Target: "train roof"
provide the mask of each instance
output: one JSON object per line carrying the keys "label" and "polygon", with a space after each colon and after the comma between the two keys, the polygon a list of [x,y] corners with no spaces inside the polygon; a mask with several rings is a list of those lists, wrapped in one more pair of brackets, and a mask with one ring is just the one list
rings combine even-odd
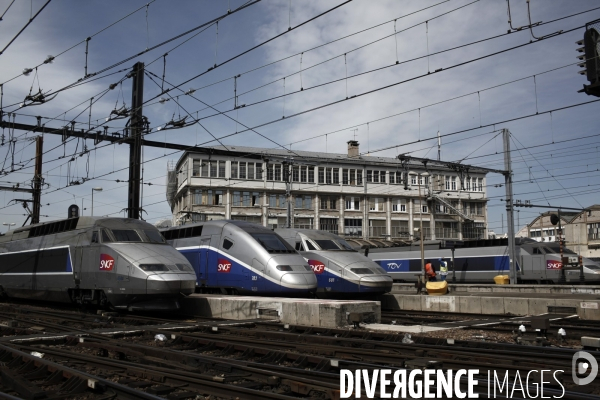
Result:
{"label": "train roof", "polygon": [[[457,246],[457,248],[476,248],[500,246],[508,246],[508,238],[499,238],[497,239],[486,239],[464,240],[461,246]],[[423,240],[423,246],[425,250],[436,250],[442,248],[443,240]],[[538,242],[530,238],[521,238],[515,237],[515,245],[543,245],[543,242]],[[401,246],[394,246],[404,251],[419,250],[421,245],[419,241],[417,241]],[[385,252],[390,250],[383,248],[376,248],[369,250],[373,252]],[[545,245],[549,245],[548,241]]]}
{"label": "train roof", "polygon": [[153,225],[140,220],[127,218],[107,217],[85,217],[70,218],[61,220],[51,221],[25,226],[8,231],[5,235],[0,236],[0,242],[6,242],[53,234],[96,227],[103,227],[111,229],[125,227],[143,229],[156,229]]}
{"label": "train roof", "polygon": [[164,229],[159,229],[167,241],[168,240],[179,239],[202,236],[202,234],[209,235],[219,232],[227,225],[233,225],[238,227],[244,231],[250,233],[274,233],[271,229],[265,227],[259,224],[238,220],[214,220],[210,221],[207,221],[171,227]]}
{"label": "train roof", "polygon": [[274,231],[283,237],[294,236],[294,237],[299,233],[304,235],[311,239],[342,239],[338,235],[325,231],[309,229],[287,228],[279,228]]}

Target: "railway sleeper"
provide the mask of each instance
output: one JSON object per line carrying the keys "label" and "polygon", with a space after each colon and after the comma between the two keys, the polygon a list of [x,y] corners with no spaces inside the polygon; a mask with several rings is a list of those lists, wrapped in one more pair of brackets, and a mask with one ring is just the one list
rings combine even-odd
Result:
{"label": "railway sleeper", "polygon": [[48,372],[48,367],[44,365],[41,365],[32,371],[23,375],[24,378],[30,380],[35,380],[46,379],[50,374],[49,370]]}
{"label": "railway sleeper", "polygon": [[182,392],[172,393],[168,394],[166,398],[169,400],[180,400],[191,399],[195,399],[199,396],[197,392],[184,391]]}
{"label": "railway sleeper", "polygon": [[238,360],[246,360],[250,358],[254,357],[255,353],[254,349],[250,348],[247,348],[238,358]]}
{"label": "railway sleeper", "polygon": [[4,386],[18,393],[23,398],[27,400],[43,399],[48,397],[43,389],[6,367],[0,367],[0,375]]}
{"label": "railway sleeper", "polygon": [[[62,393],[77,394],[85,392],[88,390],[88,381],[76,376],[70,376],[60,387],[58,391]],[[100,388],[97,385],[96,389]]]}

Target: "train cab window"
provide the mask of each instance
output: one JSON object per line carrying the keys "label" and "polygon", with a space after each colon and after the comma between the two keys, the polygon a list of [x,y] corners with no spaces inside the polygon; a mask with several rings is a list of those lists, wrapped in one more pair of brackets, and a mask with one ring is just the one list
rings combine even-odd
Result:
{"label": "train cab window", "polygon": [[541,254],[544,254],[541,248],[535,247],[533,249],[533,253],[534,255],[539,254],[537,255]]}
{"label": "train cab window", "polygon": [[304,250],[302,248],[302,243],[300,242],[296,242],[295,245],[295,249],[296,251],[300,251]]}
{"label": "train cab window", "polygon": [[348,251],[356,251],[351,247],[349,243],[342,239],[338,239],[337,242],[342,248],[343,250]]}
{"label": "train cab window", "polygon": [[307,249],[308,250],[318,250],[311,242],[307,240],[306,242],[305,240],[305,246]]}
{"label": "train cab window", "polygon": [[[549,245],[544,247],[547,253],[555,253],[557,254],[561,252],[560,250],[560,246],[557,244],[555,245]],[[576,254],[576,253],[569,249],[564,246],[563,245],[562,252],[564,254]]]}
{"label": "train cab window", "polygon": [[164,244],[165,242],[164,238],[163,237],[160,233],[160,232],[152,230],[143,230],[144,233],[148,239],[150,243],[160,244]]}
{"label": "train cab window", "polygon": [[269,233],[250,233],[251,236],[256,240],[270,253],[295,253],[294,248],[285,241],[275,234]]}
{"label": "train cab window", "polygon": [[222,245],[225,250],[229,250],[234,244],[235,243],[227,238],[226,237],[223,241],[223,245]]}
{"label": "train cab window", "polygon": [[113,229],[112,232],[117,242],[142,242],[142,241],[138,233],[134,230],[119,230]]}
{"label": "train cab window", "polygon": [[98,237],[98,233],[97,231],[93,231],[91,241],[91,243],[99,243]]}
{"label": "train cab window", "polygon": [[105,230],[102,230],[102,241],[103,243],[107,243],[112,242],[112,240],[108,234],[109,233]]}
{"label": "train cab window", "polygon": [[340,247],[332,240],[315,240],[316,244],[322,249],[320,250],[340,250]]}
{"label": "train cab window", "polygon": [[374,272],[368,268],[351,268],[350,271],[356,274],[365,275],[374,274]]}

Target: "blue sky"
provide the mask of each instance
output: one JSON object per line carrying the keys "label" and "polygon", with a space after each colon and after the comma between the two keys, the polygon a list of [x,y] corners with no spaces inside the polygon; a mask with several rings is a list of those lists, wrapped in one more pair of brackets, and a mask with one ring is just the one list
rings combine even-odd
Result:
{"label": "blue sky", "polygon": [[[241,6],[243,1],[97,1],[53,0],[0,57],[0,74],[5,112],[16,113],[15,122],[35,124],[35,116],[43,116],[47,126],[60,127],[74,119],[82,129],[88,126],[90,97],[95,97],[91,113],[91,126],[103,123],[113,108],[131,104],[131,80],[124,77],[136,61],[143,61],[156,82],[146,78],[143,95],[149,101],[143,110],[154,128],[148,139],[188,144],[216,145],[213,137],[229,136],[222,143],[340,152],[355,133],[363,154],[394,156],[401,153],[436,158],[435,137],[438,129],[443,136],[442,160],[503,169],[502,142],[496,131],[505,127],[511,131],[515,199],[567,207],[584,207],[598,203],[599,173],[598,102],[548,113],[549,111],[597,99],[577,92],[587,80],[578,74],[576,42],[583,37],[583,25],[600,17],[600,9],[532,28],[536,38],[561,31],[576,30],[537,41],[528,29],[508,34],[507,2],[499,0],[375,1],[355,0],[181,86],[181,90],[197,89],[193,96],[229,116],[217,115],[185,129],[156,132],[157,127],[180,115],[208,116],[216,111],[175,89],[170,94],[178,99],[160,103],[160,86],[180,85],[210,68],[339,4],[344,1],[263,0],[229,16],[215,24],[136,57],[63,92],[43,106],[18,107],[30,90],[56,91],[84,77],[85,39],[89,36],[88,73],[100,71]],[[42,221],[65,217],[68,205],[75,203],[90,212],[92,186],[105,189],[93,195],[95,215],[121,215],[127,199],[127,184],[115,180],[126,180],[128,147],[102,144],[81,158],[82,141],[71,140],[63,147],[60,136],[45,135],[44,176],[48,185],[43,195]],[[171,215],[165,199],[166,164],[170,160],[177,160],[180,154],[153,148],[144,148],[144,178],[153,186],[144,186],[144,218],[153,223]],[[599,7],[596,1],[531,0],[531,20],[546,22]],[[1,185],[25,184],[33,172],[33,134],[16,131],[15,163],[25,168],[0,178]],[[0,47],[4,46],[46,1],[15,1],[0,23]],[[504,194],[503,176],[490,174],[488,178],[489,228],[501,232]],[[24,195],[0,191],[0,220],[21,225],[24,220],[22,207],[9,202]],[[416,79],[293,118],[281,117],[414,78]],[[525,0],[511,1],[512,24],[515,28],[529,23]],[[238,104],[251,104],[287,93],[291,95],[233,111],[233,76],[237,75]],[[545,209],[520,209],[515,222],[524,225]],[[0,162],[10,171],[12,156],[6,145],[0,147]],[[249,127],[278,120],[253,132],[239,133],[234,119]],[[49,54],[57,58],[25,77],[21,71],[41,64]],[[455,65],[520,45],[524,46],[460,66]],[[110,132],[122,129],[125,120],[109,121]],[[69,181],[93,178],[82,185],[65,187]],[[100,98],[111,83],[123,82]],[[12,1],[0,0],[0,14]],[[471,46],[466,44],[497,36]],[[339,81],[316,88],[312,87],[335,80]],[[124,17],[122,21],[94,35]],[[74,154],[77,161],[67,163]]]}

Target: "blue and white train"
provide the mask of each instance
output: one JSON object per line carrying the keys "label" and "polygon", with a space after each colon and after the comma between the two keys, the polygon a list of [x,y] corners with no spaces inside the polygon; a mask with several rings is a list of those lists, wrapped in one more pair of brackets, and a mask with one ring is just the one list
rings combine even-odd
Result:
{"label": "blue and white train", "polygon": [[[456,248],[454,256],[454,267],[449,262],[447,280],[452,281],[454,277],[457,283],[492,283],[496,275],[509,275],[509,260],[507,239],[495,239],[491,240],[463,241],[464,247]],[[552,284],[561,282],[563,265],[560,256],[559,244],[552,242],[538,242],[525,238],[517,238],[515,242],[517,277],[518,281],[524,283],[533,283]],[[386,270],[396,282],[415,282],[421,271],[421,259],[420,246],[418,242],[408,246],[372,249],[367,256]],[[440,249],[440,241],[424,242],[425,260],[430,260],[435,270],[439,272],[439,258],[451,259],[451,249]],[[586,283],[596,284],[600,283],[600,264],[584,257],[583,262],[583,270]],[[564,276],[567,283],[580,283],[580,268],[576,267],[565,267]],[[578,256],[572,251],[563,247],[563,256]]]}
{"label": "blue and white train", "polygon": [[355,298],[359,295],[376,295],[386,293],[391,291],[393,280],[379,265],[355,250],[341,237],[325,231],[305,229],[289,229],[276,229],[275,231],[299,252],[307,261],[315,273],[318,282],[317,297],[328,298],[335,298],[350,297]]}
{"label": "blue and white train", "polygon": [[317,285],[317,280],[311,268],[295,249],[273,231],[257,224],[233,220],[209,221],[160,230],[165,239],[184,255],[191,264],[196,273],[196,291],[203,293],[240,294],[249,295],[290,296],[298,297],[314,295]]}

